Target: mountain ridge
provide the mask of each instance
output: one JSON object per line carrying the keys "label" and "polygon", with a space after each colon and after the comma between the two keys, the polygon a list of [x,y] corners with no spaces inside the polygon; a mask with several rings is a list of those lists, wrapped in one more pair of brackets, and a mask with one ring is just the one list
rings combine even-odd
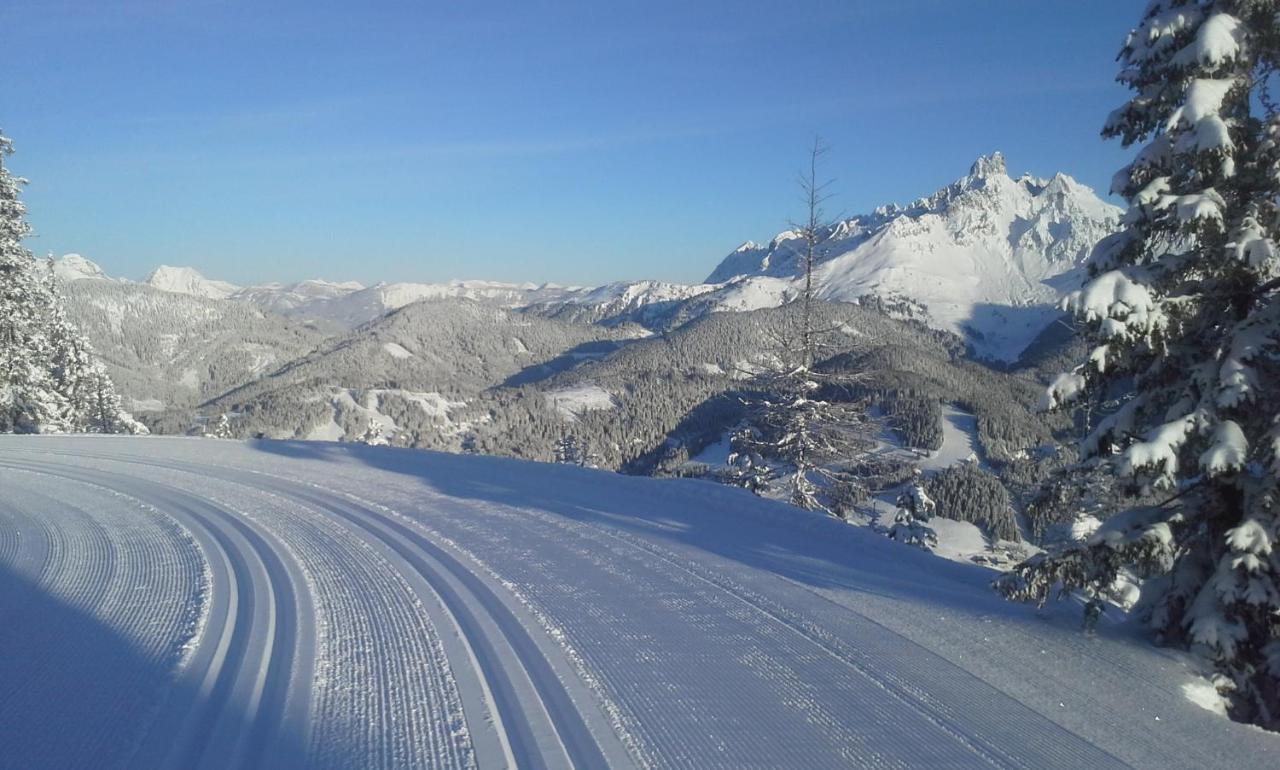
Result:
{"label": "mountain ridge", "polygon": [[[873,298],[905,315],[963,336],[977,357],[1010,363],[1060,314],[1056,305],[1095,243],[1116,229],[1122,211],[1067,174],[1011,177],[1003,154],[996,152],[979,157],[959,179],[906,205],[885,204],[866,214],[843,218],[824,229],[817,245],[816,288],[818,298],[847,302]],[[450,298],[470,299],[506,308],[527,308],[539,315],[582,323],[637,323],[662,332],[706,312],[756,310],[795,300],[800,288],[802,241],[796,230],[784,230],[764,245],[748,240],[724,257],[700,285],[648,280],[621,281],[595,287],[457,280],[439,283],[362,283],[310,280],[243,287],[205,277],[193,268],[157,267],[144,283],[164,291],[246,303],[295,320],[341,330],[352,329],[417,301]],[[54,265],[60,276],[72,280],[107,278],[101,268],[79,255],[68,255]]]}
{"label": "mountain ridge", "polygon": [[[887,299],[904,298],[923,305],[933,325],[963,334],[981,357],[1012,361],[1058,313],[1055,305],[1062,291],[1054,280],[1080,267],[1095,243],[1118,227],[1121,210],[1098,197],[1092,189],[1061,172],[1046,180],[1028,174],[1012,179],[1002,153],[979,157],[964,177],[906,206],[892,204],[835,223],[824,230],[816,246],[817,266],[814,274],[820,298],[847,301],[871,294]],[[796,232],[786,229],[764,246],[748,241],[725,257],[706,279],[707,283],[738,284],[739,295],[755,283],[754,290],[782,296],[795,290],[785,284],[801,277],[802,242]]]}

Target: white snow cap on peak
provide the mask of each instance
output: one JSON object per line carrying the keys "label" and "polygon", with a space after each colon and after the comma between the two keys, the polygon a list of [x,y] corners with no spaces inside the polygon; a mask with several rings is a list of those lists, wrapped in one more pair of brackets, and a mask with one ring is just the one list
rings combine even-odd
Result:
{"label": "white snow cap on peak", "polygon": [[969,176],[976,178],[988,178],[997,175],[1007,175],[1006,160],[1000,151],[994,151],[989,155],[985,155],[978,158],[970,169]]}
{"label": "white snow cap on peak", "polygon": [[189,267],[174,267],[166,265],[160,265],[151,272],[144,282],[154,288],[173,293],[185,294],[213,299],[225,299],[240,288],[227,282],[207,279],[196,269]]}
{"label": "white snow cap on peak", "polygon": [[106,278],[105,273],[97,264],[77,253],[69,253],[54,261],[53,270],[61,281],[71,281],[89,278]]}

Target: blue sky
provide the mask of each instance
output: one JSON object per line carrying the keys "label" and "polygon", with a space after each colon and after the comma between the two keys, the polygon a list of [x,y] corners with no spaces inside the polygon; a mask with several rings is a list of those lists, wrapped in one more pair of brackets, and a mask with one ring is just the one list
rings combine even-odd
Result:
{"label": "blue sky", "polygon": [[1117,143],[1099,139],[1099,126],[1126,93],[1114,83],[1116,50],[1146,3],[1142,0],[939,0],[736,2],[574,0],[509,2],[269,2],[145,0],[5,0],[0,6],[7,60],[0,84],[0,126],[18,147],[8,165],[32,181],[26,191],[36,253],[79,251],[119,276],[140,277],[158,263],[194,265],[208,275],[243,283],[316,277],[365,281],[470,278],[588,284],[632,277],[698,281],[738,242],[768,239],[799,213],[793,180],[815,133],[832,145],[826,168],[836,182],[832,209],[850,214],[919,197],[963,174],[976,156],[1000,148],[1015,174],[1066,172],[1102,191],[1127,154]]}

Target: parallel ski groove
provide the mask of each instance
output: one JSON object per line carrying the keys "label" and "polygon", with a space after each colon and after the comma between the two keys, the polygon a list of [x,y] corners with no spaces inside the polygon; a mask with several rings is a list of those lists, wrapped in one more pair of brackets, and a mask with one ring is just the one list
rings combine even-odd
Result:
{"label": "parallel ski groove", "polygon": [[[333,490],[290,482],[260,473],[249,474],[222,468],[219,478],[272,491],[319,508],[343,520],[365,536],[374,538],[407,560],[439,596],[458,623],[472,650],[485,682],[496,700],[494,706],[507,730],[508,751],[520,767],[556,767],[567,761],[571,766],[583,768],[603,767],[606,762],[589,730],[578,715],[578,711],[524,628],[495,595],[462,564],[424,536],[374,510],[355,504]],[[544,757],[529,721],[531,714],[524,709],[500,663],[502,659],[472,608],[480,605],[502,635],[502,639],[518,659],[542,702],[540,718],[550,719],[565,755]],[[171,462],[150,462],[144,464],[188,472],[208,473],[210,469]],[[459,581],[466,599],[454,584]]]}
{"label": "parallel ski groove", "polygon": [[[137,663],[114,679],[154,738],[123,764],[270,767],[425,766],[447,768],[610,766],[678,767],[1153,766],[1198,768],[1260,755],[1266,741],[1225,722],[1215,732],[1181,695],[1187,664],[1130,642],[1121,628],[1086,645],[1058,616],[1033,614],[983,594],[982,573],[891,546],[879,538],[708,485],[648,482],[526,464],[327,445],[124,439],[0,439],[0,485],[16,491],[0,500],[0,648],[56,643],[30,667],[0,658],[0,725],[24,719],[50,699],[23,696],[24,675],[58,675],[48,661],[84,658],[56,607],[39,623],[51,601],[102,620],[183,676],[162,707],[137,693],[148,672]],[[119,763],[132,739],[101,711],[64,746],[22,739],[0,756],[0,766],[39,767],[41,745],[64,766]],[[54,725],[77,708],[49,708]],[[7,618],[37,633],[12,635]],[[1062,659],[1040,676],[1037,662]],[[192,720],[208,729],[183,735]]]}
{"label": "parallel ski groove", "polygon": [[[289,572],[264,538],[236,517],[173,489],[121,475],[79,467],[75,473],[9,459],[3,465],[67,479],[129,494],[135,489],[137,498],[151,505],[157,505],[207,536],[213,543],[215,570],[227,595],[226,621],[211,626],[212,638],[213,653],[199,677],[197,707],[187,712],[175,736],[164,729],[154,729],[140,751],[139,762],[174,767],[235,767],[255,765],[270,743],[289,683],[293,653],[291,636],[297,633],[296,605]],[[260,709],[267,716],[258,719]]]}

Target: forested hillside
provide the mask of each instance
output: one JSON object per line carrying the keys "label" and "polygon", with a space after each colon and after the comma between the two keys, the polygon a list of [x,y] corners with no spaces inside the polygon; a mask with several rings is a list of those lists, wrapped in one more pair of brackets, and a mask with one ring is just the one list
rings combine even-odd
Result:
{"label": "forested hillside", "polygon": [[70,316],[99,349],[108,372],[120,387],[129,407],[150,420],[165,411],[187,409],[276,370],[284,364],[315,349],[327,337],[315,329],[260,310],[250,305],[158,290],[148,285],[101,279],[82,279],[65,283]]}
{"label": "forested hillside", "polygon": [[417,302],[326,344],[323,348],[289,363],[268,377],[232,390],[200,407],[206,415],[231,413],[235,434],[354,440],[363,435],[371,420],[398,443],[421,444],[457,406],[527,370],[576,363],[578,351],[632,338],[639,330],[573,324],[530,316],[464,298]]}

